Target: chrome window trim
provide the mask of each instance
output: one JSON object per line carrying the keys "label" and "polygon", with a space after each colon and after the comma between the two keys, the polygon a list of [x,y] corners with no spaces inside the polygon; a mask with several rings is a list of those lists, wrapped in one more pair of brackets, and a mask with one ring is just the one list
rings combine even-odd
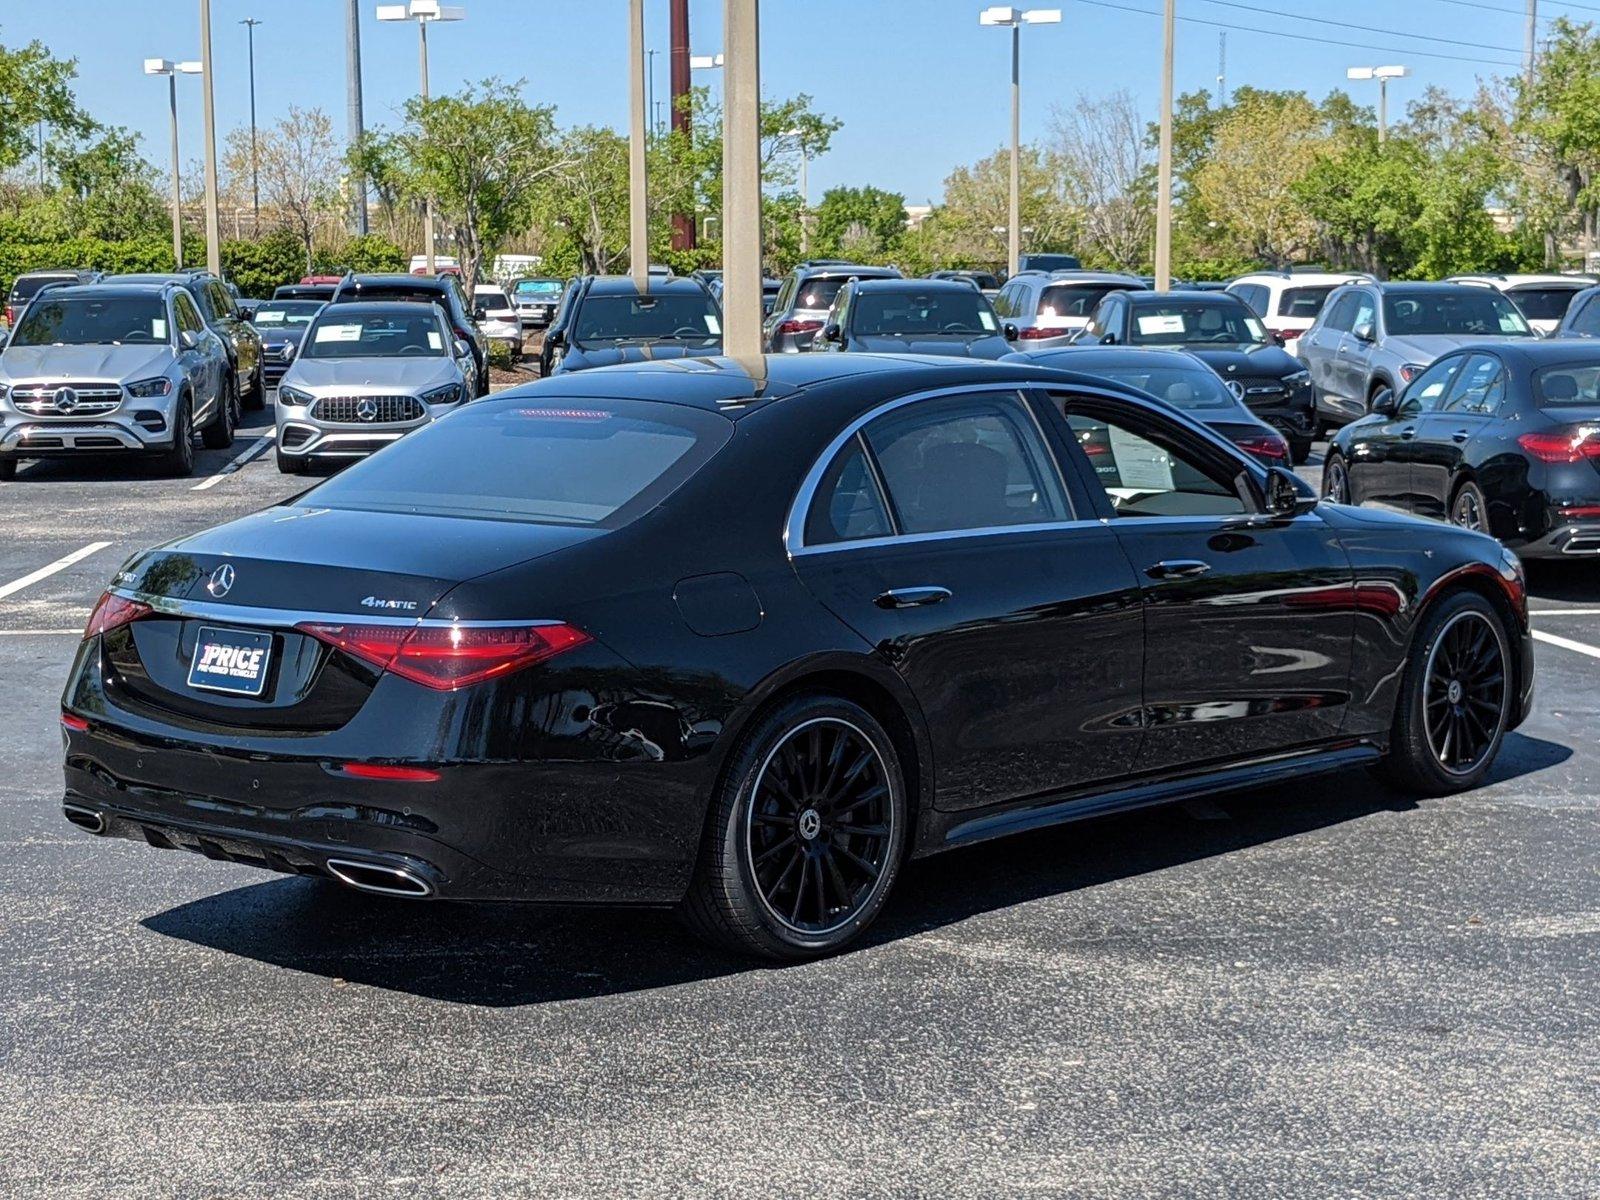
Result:
{"label": "chrome window trim", "polygon": [[433,628],[497,628],[554,626],[562,623],[554,619],[466,620],[384,615],[380,612],[335,613],[226,604],[151,594],[123,587],[113,587],[107,590],[119,597],[148,605],[154,611],[163,615],[209,620],[219,620],[226,623],[288,629],[303,623],[354,624]]}
{"label": "chrome window trim", "polygon": [[[1049,464],[1055,469],[1061,497],[1071,511],[1071,495],[1059,461],[1029,402],[1029,394],[1037,389],[1038,380],[1020,380],[1003,383],[978,383],[933,389],[893,398],[857,417],[829,442],[810,468],[790,506],[782,537],[788,556],[901,541],[945,539],[959,537],[984,536],[992,533],[1083,526],[1099,523],[1098,519],[1076,519],[1020,525],[941,531],[918,534],[897,534],[887,538],[860,539],[807,546],[804,540],[804,524],[825,472],[845,445],[875,419],[909,405],[954,396],[1006,393],[1013,397],[1023,409],[1046,450]],[[882,495],[887,506],[889,498],[885,487]]]}

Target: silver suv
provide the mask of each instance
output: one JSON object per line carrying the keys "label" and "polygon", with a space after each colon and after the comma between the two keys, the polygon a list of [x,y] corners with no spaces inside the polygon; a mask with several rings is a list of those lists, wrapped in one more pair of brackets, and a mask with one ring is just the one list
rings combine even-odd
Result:
{"label": "silver suv", "polygon": [[1016,330],[1014,341],[1019,349],[1049,349],[1067,345],[1087,326],[1100,301],[1111,292],[1148,290],[1138,278],[1118,273],[1075,270],[1041,271],[1020,271],[1009,279],[994,300],[994,309],[1001,320]]}
{"label": "silver suv", "polygon": [[224,342],[206,324],[188,293],[173,284],[97,284],[54,287],[33,299],[0,355],[0,479],[15,478],[18,460],[76,456],[85,453],[130,452],[157,456],[174,475],[190,475],[194,465],[193,433],[198,428],[207,447],[221,449],[231,445],[240,410]]}
{"label": "silver suv", "polygon": [[309,328],[279,386],[276,409],[277,465],[284,473],[301,473],[314,462],[334,462],[366,456],[472,399],[475,364],[470,345],[455,338],[440,306],[418,302],[353,302],[324,306]]}

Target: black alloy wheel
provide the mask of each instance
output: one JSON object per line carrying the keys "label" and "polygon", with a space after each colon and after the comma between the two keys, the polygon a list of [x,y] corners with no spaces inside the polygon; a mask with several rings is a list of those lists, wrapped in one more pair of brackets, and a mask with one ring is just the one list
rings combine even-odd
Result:
{"label": "black alloy wheel", "polygon": [[179,398],[173,420],[173,447],[162,456],[165,473],[175,477],[187,477],[193,473],[195,462],[195,451],[193,443],[193,427],[192,406],[190,396],[186,393]]}
{"label": "black alloy wheel", "polygon": [[892,739],[870,712],[837,696],[803,695],[789,699],[755,723],[739,747],[715,796],[695,879],[679,911],[692,930],[708,940],[739,951],[780,959],[812,957],[841,948],[876,918],[899,872],[908,824],[904,779]]}
{"label": "black alloy wheel", "polygon": [[266,400],[266,384],[264,372],[264,365],[258,353],[257,361],[252,373],[251,384],[248,395],[248,400],[242,403],[241,409],[248,409],[253,411],[265,409]]}
{"label": "black alloy wheel", "polygon": [[1325,499],[1335,503],[1346,504],[1350,503],[1350,491],[1348,471],[1341,457],[1332,453],[1326,460],[1323,473],[1322,492]]}
{"label": "black alloy wheel", "polygon": [[212,418],[201,431],[203,444],[209,449],[226,449],[232,446],[239,413],[236,382],[232,374],[224,375],[222,393],[218,398]]}
{"label": "black alloy wheel", "polygon": [[1487,532],[1486,511],[1486,503],[1480,489],[1475,484],[1468,482],[1461,487],[1452,503],[1450,517],[1452,523],[1464,528],[1481,532]]}

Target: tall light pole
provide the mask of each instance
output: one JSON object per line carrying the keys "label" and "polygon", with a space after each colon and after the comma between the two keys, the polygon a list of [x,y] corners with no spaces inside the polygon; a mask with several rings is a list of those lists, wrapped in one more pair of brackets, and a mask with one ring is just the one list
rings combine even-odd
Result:
{"label": "tall light pole", "polygon": [[654,49],[650,49],[645,52],[647,62],[648,102],[647,100],[648,127],[652,136],[656,131],[656,111],[655,88],[654,59],[658,52]]}
{"label": "tall light pole", "polygon": [[1389,80],[1409,76],[1409,68],[1399,65],[1371,67],[1354,67],[1347,69],[1347,79],[1352,80],[1377,80],[1380,88],[1379,115],[1379,144],[1385,144],[1387,137],[1387,87]]}
{"label": "tall light pole", "polygon": [[169,84],[169,100],[171,147],[172,203],[172,233],[175,268],[182,269],[183,263],[181,214],[181,189],[176,78],[178,74],[200,74],[203,64],[191,61],[179,62],[157,58],[144,60],[144,74],[167,77]]}
{"label": "tall light pole", "polygon": [[[361,145],[364,138],[364,128],[360,34],[360,0],[349,0],[346,9],[347,134],[348,145],[353,149]],[[360,170],[353,170],[350,181],[352,194],[351,223],[352,232],[358,236],[366,236],[368,229],[366,182]]]}
{"label": "tall light pole", "polygon": [[1537,0],[1526,0],[1524,63],[1524,75],[1526,88],[1531,89],[1533,83],[1536,57],[1537,15]]}
{"label": "tall light pole", "polygon": [[795,139],[801,156],[800,179],[800,199],[801,252],[804,257],[809,251],[808,209],[809,205],[808,170],[808,149],[805,139],[805,131],[798,127],[781,132],[780,136]]}
{"label": "tall light pole", "polygon": [[[429,23],[441,21],[458,21],[465,18],[466,13],[464,7],[440,5],[437,0],[409,0],[408,4],[378,5],[376,14],[379,21],[416,21],[419,33],[420,97],[424,102],[430,99],[428,42],[427,31]],[[431,196],[424,196],[424,250],[428,274],[436,274],[436,266],[433,203]]]}
{"label": "tall light pole", "polygon": [[643,293],[648,287],[649,256],[646,165],[646,62],[644,54],[644,0],[630,0],[629,15],[630,137],[629,141],[630,249],[630,269],[636,288]]}
{"label": "tall light pole", "polygon": [[1019,264],[1021,227],[1020,208],[1020,30],[1023,25],[1060,23],[1062,13],[1057,9],[1019,10],[1012,6],[1001,5],[988,7],[980,13],[980,25],[1010,27],[1012,44],[1011,65],[1011,137],[1008,222],[1007,235],[1008,274],[1015,274]]}
{"label": "tall light pole", "polygon": [[205,154],[205,218],[207,245],[207,270],[220,277],[220,224],[218,210],[218,177],[215,132],[215,115],[210,8],[210,0],[199,0]]}
{"label": "tall light pole", "polygon": [[1158,161],[1158,190],[1156,220],[1156,242],[1154,260],[1154,287],[1159,291],[1169,290],[1171,282],[1173,116],[1173,89],[1175,30],[1175,0],[1166,0],[1164,18],[1163,59]]}
{"label": "tall light pole", "polygon": [[762,267],[759,33],[759,0],[724,0],[723,36],[726,58],[723,163],[723,271],[724,353],[753,365],[760,358],[762,346]]}
{"label": "tall light pole", "polygon": [[253,214],[254,233],[259,234],[260,213],[259,194],[259,168],[254,51],[254,28],[264,22],[254,18],[245,18],[239,22],[247,27],[248,44],[252,176]]}
{"label": "tall light pole", "polygon": [[[669,0],[669,127],[680,134],[686,146],[692,140],[692,115],[689,108],[691,82],[689,17],[688,0]],[[696,216],[691,203],[689,212],[672,213],[672,249],[681,251],[696,248]]]}

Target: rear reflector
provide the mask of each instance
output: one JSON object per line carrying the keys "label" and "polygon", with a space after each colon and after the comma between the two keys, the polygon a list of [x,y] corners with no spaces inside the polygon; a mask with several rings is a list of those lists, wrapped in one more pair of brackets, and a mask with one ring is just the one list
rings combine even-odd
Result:
{"label": "rear reflector", "polygon": [[1573,463],[1588,458],[1600,458],[1600,442],[1586,426],[1565,430],[1526,433],[1517,437],[1518,444],[1533,457],[1546,463]]}
{"label": "rear reflector", "polygon": [[376,667],[437,690],[454,690],[540,663],[591,640],[587,634],[569,625],[559,623],[519,626],[463,623],[412,626],[314,623],[297,624],[296,629]]}
{"label": "rear reflector", "polygon": [[60,721],[63,727],[75,731],[87,731],[89,727],[88,720],[78,715],[63,711],[60,717]]}
{"label": "rear reflector", "polygon": [[352,777],[371,780],[411,782],[432,782],[440,779],[440,772],[433,770],[381,764],[345,763],[340,769],[342,774]]}
{"label": "rear reflector", "polygon": [[142,618],[152,611],[151,607],[140,602],[126,599],[107,591],[102,595],[91,613],[83,635],[85,639],[104,633]]}

